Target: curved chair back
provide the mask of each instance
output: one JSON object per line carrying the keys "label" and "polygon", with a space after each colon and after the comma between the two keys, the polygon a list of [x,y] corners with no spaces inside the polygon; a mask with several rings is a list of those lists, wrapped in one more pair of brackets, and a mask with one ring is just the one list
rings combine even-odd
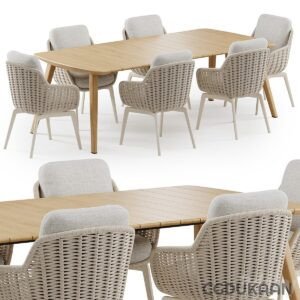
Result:
{"label": "curved chair back", "polygon": [[14,106],[22,112],[33,114],[41,114],[45,112],[46,98],[46,92],[45,85],[48,85],[44,77],[40,63],[36,57],[15,51],[10,51],[7,55],[7,60],[6,64],[8,73],[9,83],[12,99]]}

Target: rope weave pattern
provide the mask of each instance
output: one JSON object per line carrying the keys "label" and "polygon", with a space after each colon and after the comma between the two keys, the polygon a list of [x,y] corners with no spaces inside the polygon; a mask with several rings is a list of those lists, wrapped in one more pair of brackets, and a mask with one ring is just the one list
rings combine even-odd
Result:
{"label": "rope weave pattern", "polygon": [[[166,294],[186,300],[197,300],[201,299],[210,300],[238,299],[240,300],[269,298],[249,293],[248,284],[266,284],[268,287],[273,284],[281,284],[282,269],[291,221],[291,214],[287,211],[272,211],[265,212],[254,212],[211,219],[204,224],[192,247],[172,247],[158,248],[154,254],[151,263],[153,278],[159,290]],[[237,289],[231,294],[216,294],[213,289],[219,284],[229,284],[240,286],[244,294],[236,293]]]}
{"label": "rope weave pattern", "polygon": [[107,300],[114,300],[123,299],[124,292],[127,274],[134,238],[134,229],[127,227],[106,227],[102,228],[86,229],[50,235],[37,240],[30,252],[24,265],[20,267],[0,267],[0,299],[11,300],[31,300],[35,299],[44,300],[55,300],[59,299],[70,300],[75,300],[79,299],[92,300],[98,299]]}

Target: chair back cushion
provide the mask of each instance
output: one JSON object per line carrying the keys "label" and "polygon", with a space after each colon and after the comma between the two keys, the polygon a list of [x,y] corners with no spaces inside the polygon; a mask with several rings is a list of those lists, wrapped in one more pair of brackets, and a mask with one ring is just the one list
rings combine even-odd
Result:
{"label": "chair back cushion", "polygon": [[153,61],[152,62],[151,67],[154,67],[168,64],[173,63],[188,61],[192,61],[192,54],[190,50],[182,50],[184,51],[179,51],[161,54],[155,57]]}
{"label": "chair back cushion", "polygon": [[105,161],[98,159],[86,159],[84,160],[76,160],[56,162],[51,162],[42,166],[39,171],[39,178],[40,188],[44,197],[59,196],[66,196],[82,194],[88,194],[106,192],[113,192],[113,185],[108,166]]}
{"label": "chair back cushion", "polygon": [[262,210],[278,209],[280,210],[287,209],[288,205],[288,200],[287,196],[284,192],[276,190],[271,190],[267,191],[246,193],[226,194],[215,197],[210,205],[208,213],[208,218],[212,218],[234,214]]}
{"label": "chair back cushion", "polygon": [[49,36],[49,40],[53,49],[54,50],[66,48],[79,47],[91,45],[91,40],[88,29],[85,25],[73,25],[75,26],[71,26],[56,28],[50,31]]}
{"label": "chair back cushion", "polygon": [[29,68],[35,69],[41,72],[43,72],[40,62],[38,58],[32,55],[25,54],[17,51],[9,51],[7,54],[7,62],[10,63],[15,64],[19,64],[25,66]]}
{"label": "chair back cushion", "polygon": [[284,17],[277,16],[266,14],[264,14],[259,17],[257,25],[254,32],[254,37],[258,38],[263,37],[267,39],[270,43],[274,44],[274,49],[280,48],[286,45],[288,41],[290,33],[292,29],[292,25],[290,20]]}
{"label": "chair back cushion", "polygon": [[121,206],[113,205],[107,205],[107,206],[73,209],[68,209],[52,211],[46,214],[43,219],[41,223],[40,230],[40,237],[43,236],[56,233],[82,229],[92,228],[106,226],[128,226],[128,211]]}
{"label": "chair back cushion", "polygon": [[130,18],[126,20],[125,25],[125,32],[126,36],[128,39],[133,38],[138,38],[150,36],[162,35],[165,33],[164,30],[161,19],[158,15],[145,15],[147,16],[142,16]]}
{"label": "chair back cushion", "polygon": [[229,48],[228,55],[231,55],[237,53],[248,51],[250,50],[263,49],[268,47],[268,41],[264,38],[256,38],[258,39],[254,39],[243,41],[238,41],[231,44]]}

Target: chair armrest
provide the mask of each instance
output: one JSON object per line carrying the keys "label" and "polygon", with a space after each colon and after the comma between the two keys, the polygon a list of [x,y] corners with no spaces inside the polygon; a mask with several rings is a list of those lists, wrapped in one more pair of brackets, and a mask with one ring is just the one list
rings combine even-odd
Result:
{"label": "chair armrest", "polygon": [[132,107],[138,109],[143,109],[147,108],[146,102],[146,98],[145,85],[143,82],[129,81],[121,81],[119,85],[119,90],[121,99],[124,104]]}
{"label": "chair armrest", "polygon": [[288,45],[281,48],[274,50],[270,52],[268,68],[268,75],[272,75],[280,73],[287,67],[289,57],[290,47],[289,45]]}
{"label": "chair armrest", "polygon": [[75,109],[78,107],[79,102],[80,92],[78,88],[76,86],[72,85],[51,85],[49,84],[46,88],[46,95],[45,112],[63,112]]}
{"label": "chair armrest", "polygon": [[201,68],[199,69],[198,69],[196,74],[197,80],[198,85],[201,91],[211,94],[222,95],[226,94],[225,93],[224,82],[224,78],[222,69]]}

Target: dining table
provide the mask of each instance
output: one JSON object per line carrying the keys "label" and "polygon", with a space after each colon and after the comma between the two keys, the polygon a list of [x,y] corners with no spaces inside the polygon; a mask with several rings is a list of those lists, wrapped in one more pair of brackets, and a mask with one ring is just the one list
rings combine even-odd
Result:
{"label": "dining table", "polygon": [[[120,205],[127,209],[129,213],[129,225],[136,229],[159,229],[183,226],[193,226],[195,238],[207,218],[208,209],[211,202],[215,197],[222,194],[237,193],[234,191],[205,187],[193,186],[175,186],[173,187],[165,187],[146,189],[111,192],[93,194],[58,197],[52,197],[40,199],[30,199],[0,202],[0,245],[5,245],[32,242],[39,238],[40,225],[44,215],[53,210],[64,209],[103,206],[101,205]],[[289,297],[293,300],[300,300],[300,291],[289,245],[288,244],[286,252],[283,269],[283,277],[287,286],[291,287]],[[289,202],[289,209],[295,215],[300,215],[300,203]]]}
{"label": "dining table", "polygon": [[[216,59],[218,55],[227,55],[230,44],[236,41],[241,41],[253,38],[252,36],[245,35],[213,29],[202,29],[204,28],[172,33],[168,33],[163,35],[123,40],[80,47],[59,49],[54,51],[40,52],[35,54],[39,59],[47,63],[46,76],[47,81],[51,83],[56,68],[62,68],[68,71],[74,71],[86,74],[89,78],[90,110],[90,134],[91,140],[90,149],[91,153],[96,154],[98,150],[98,79],[99,75],[103,75],[137,68],[150,66],[155,56],[164,53],[189,49],[192,53],[193,59],[204,58],[208,58],[208,65],[211,69],[216,67]],[[266,79],[264,85],[264,90],[272,116],[278,117],[268,79]]]}

